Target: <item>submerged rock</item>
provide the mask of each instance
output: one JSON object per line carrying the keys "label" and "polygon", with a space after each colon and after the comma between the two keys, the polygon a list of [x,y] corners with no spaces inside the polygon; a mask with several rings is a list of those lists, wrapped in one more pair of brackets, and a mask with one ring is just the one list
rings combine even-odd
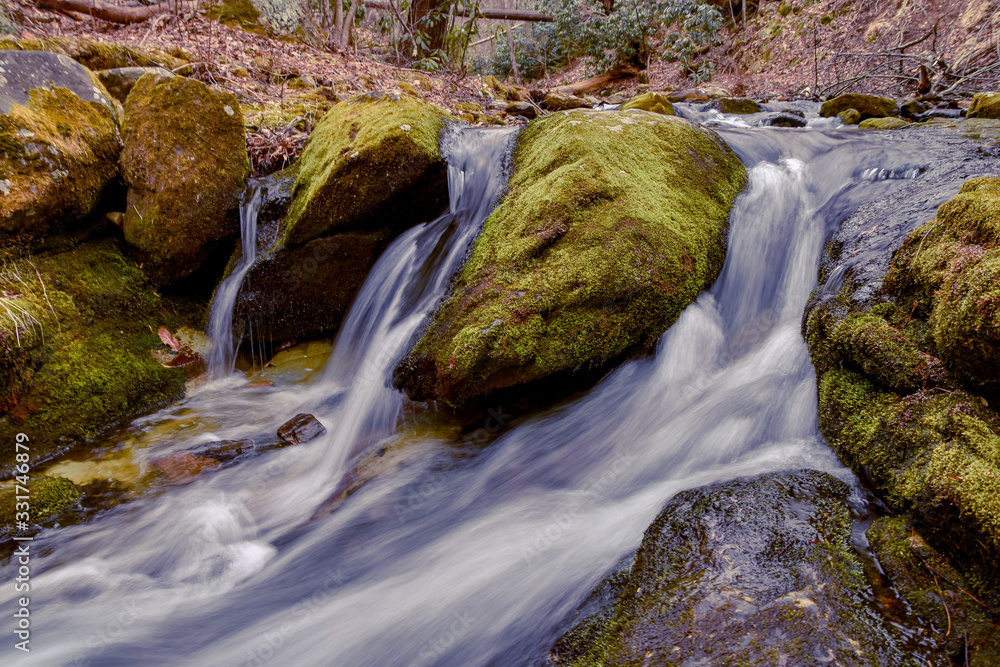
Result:
{"label": "submerged rock", "polygon": [[294,445],[306,443],[325,434],[327,429],[312,415],[303,413],[297,415],[279,428],[277,434],[280,439],[288,444]]}
{"label": "submerged rock", "polygon": [[967,113],[968,118],[1000,119],[1000,93],[994,92],[984,92],[975,94]]}
{"label": "submerged rock", "polygon": [[118,173],[117,162],[119,151],[116,110],[105,89],[90,71],[67,57],[53,53],[0,51],[0,164],[0,245],[35,245],[52,232],[69,230],[93,213],[106,189]]}
{"label": "submerged rock", "polygon": [[830,664],[881,667],[907,664],[893,628],[873,614],[865,598],[869,593],[862,566],[851,545],[851,522],[847,504],[848,486],[823,472],[802,471],[767,475],[682,492],[673,498],[647,530],[630,570],[617,575],[609,601],[593,615],[584,618],[552,648],[549,659],[561,665],[586,666],[711,664],[756,666]]}
{"label": "submerged rock", "polygon": [[405,94],[383,92],[353,98],[334,107],[317,124],[300,159],[291,205],[281,233],[281,245],[297,246],[315,238],[337,232],[390,228],[398,232],[408,227],[435,218],[447,205],[446,165],[438,143],[449,116],[445,110]]}
{"label": "submerged rock", "polygon": [[186,484],[191,482],[204,471],[220,467],[219,461],[209,457],[196,455],[189,452],[176,452],[152,461],[152,465],[155,470],[163,475],[171,482],[175,484]]}
{"label": "submerged rock", "polygon": [[746,171],[733,152],[715,135],[679,118],[641,111],[597,112],[576,111],[554,114],[531,124],[519,137],[507,195],[485,223],[468,260],[453,284],[450,295],[434,314],[426,331],[394,373],[394,382],[415,400],[438,399],[460,404],[492,390],[537,380],[558,373],[598,367],[622,355],[650,348],[690,302],[713,281],[722,266],[730,205],[746,183]]}
{"label": "submerged rock", "polygon": [[895,115],[897,108],[896,102],[892,98],[858,94],[845,94],[824,102],[820,110],[820,116],[825,117],[836,116],[849,109],[855,109],[859,114],[861,120],[891,116]]}
{"label": "submerged rock", "polygon": [[126,241],[134,248],[148,275],[159,285],[169,284],[198,270],[223,241],[236,235],[238,228],[238,198],[245,186],[249,172],[245,133],[239,103],[233,94],[215,91],[199,81],[182,77],[162,77],[148,73],[137,83],[127,99],[122,134],[121,170],[128,192],[123,228]]}

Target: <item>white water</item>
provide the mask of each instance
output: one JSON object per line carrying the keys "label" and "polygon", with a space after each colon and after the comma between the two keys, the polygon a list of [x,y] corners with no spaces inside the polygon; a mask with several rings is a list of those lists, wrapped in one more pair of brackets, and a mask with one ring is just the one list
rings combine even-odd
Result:
{"label": "white water", "polygon": [[[370,448],[395,429],[402,398],[387,386],[389,373],[425,314],[434,307],[490,203],[489,191],[453,204],[456,213],[402,235],[375,266],[339,336],[333,357],[316,384],[249,393],[219,382],[184,403],[137,424],[144,429],[165,421],[192,422],[191,436],[157,450],[184,449],[204,440],[261,436],[301,409],[309,408],[329,427],[329,436],[303,446],[274,451],[196,481],[128,504],[87,525],[48,531],[32,546],[51,554],[39,559],[32,582],[33,650],[29,658],[0,645],[3,664],[62,665],[317,665],[391,667],[397,665],[528,665],[540,659],[565,626],[565,620],[610,567],[638,546],[643,531],[672,494],[701,484],[774,470],[808,467],[851,479],[817,433],[815,379],[799,329],[802,310],[813,287],[825,230],[856,202],[880,193],[900,180],[872,183],[860,175],[886,161],[885,149],[874,145],[862,156],[857,144],[818,134],[811,140],[771,131],[726,135],[751,167],[750,184],[731,216],[730,246],[722,275],[662,338],[654,358],[624,364],[578,401],[517,423],[485,450],[430,436],[412,445],[424,453],[415,462],[369,482],[330,515],[311,520],[358,451]],[[498,168],[489,150],[473,146],[463,183],[479,183],[469,171]]]}
{"label": "white water", "polygon": [[221,378],[233,372],[236,355],[233,343],[232,320],[236,300],[245,276],[256,260],[257,248],[257,216],[267,188],[259,185],[250,185],[241,197],[240,208],[240,225],[242,249],[242,255],[237,265],[232,272],[219,286],[214,297],[210,311],[208,329],[208,335],[212,343],[207,365],[210,376],[214,378]]}

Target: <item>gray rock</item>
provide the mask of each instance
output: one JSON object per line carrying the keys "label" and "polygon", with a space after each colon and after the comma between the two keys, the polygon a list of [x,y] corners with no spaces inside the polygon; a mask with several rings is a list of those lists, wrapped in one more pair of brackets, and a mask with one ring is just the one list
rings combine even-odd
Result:
{"label": "gray rock", "polygon": [[29,92],[38,89],[50,90],[56,86],[68,89],[83,101],[96,102],[106,107],[117,116],[117,110],[103,89],[98,85],[90,71],[69,57],[45,51],[22,51],[9,50],[0,52],[0,114],[9,114],[13,104],[27,105],[29,98]]}
{"label": "gray rock", "polygon": [[162,67],[125,67],[98,71],[96,74],[98,78],[112,96],[123,104],[138,80],[147,73],[152,73],[167,77],[174,76],[172,72]]}

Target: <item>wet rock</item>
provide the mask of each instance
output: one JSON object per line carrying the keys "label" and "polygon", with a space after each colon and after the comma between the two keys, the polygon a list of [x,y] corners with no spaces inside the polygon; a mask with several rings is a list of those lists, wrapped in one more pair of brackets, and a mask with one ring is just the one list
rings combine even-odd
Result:
{"label": "wet rock", "polygon": [[783,127],[805,127],[807,123],[802,115],[785,111],[768,113],[759,120],[758,124],[762,126]]}
{"label": "wet rock", "polygon": [[508,115],[519,116],[529,119],[533,119],[537,117],[538,111],[534,104],[527,102],[512,102],[506,105],[505,110]]}
{"label": "wet rock", "polygon": [[296,416],[284,424],[278,429],[277,434],[280,439],[288,444],[294,445],[306,443],[325,434],[327,429],[312,415],[303,413]]}
{"label": "wet rock", "polygon": [[996,92],[982,92],[975,95],[969,108],[967,114],[967,118],[979,118],[996,119],[1000,118],[1000,93]]}
{"label": "wet rock", "polygon": [[117,112],[104,87],[87,69],[65,56],[44,52],[0,51],[0,212],[0,245],[35,246],[51,233],[72,229],[92,214],[118,172]]}
{"label": "wet rock", "polygon": [[167,77],[173,76],[172,72],[161,67],[126,67],[103,70],[96,72],[97,77],[113,97],[124,104],[129,93],[141,77],[147,74],[152,74]]}
{"label": "wet rock", "polygon": [[381,92],[356,97],[334,106],[316,126],[299,161],[292,202],[280,233],[279,246],[299,246],[315,238],[337,232],[354,231],[369,232],[389,226],[396,233],[410,226],[432,219],[447,206],[446,165],[438,144],[449,114],[443,109],[401,93]]}
{"label": "wet rock", "polygon": [[197,455],[213,459],[223,464],[231,462],[243,455],[255,450],[256,446],[254,440],[244,439],[239,440],[232,440],[216,441],[198,448]]}
{"label": "wet rock", "polygon": [[211,470],[220,466],[220,462],[215,459],[186,452],[176,452],[152,461],[152,465],[155,470],[163,475],[171,482],[175,484],[186,484],[192,482],[198,476],[207,470]]}
{"label": "wet rock", "polygon": [[638,109],[666,115],[675,115],[671,102],[665,95],[655,92],[648,92],[639,95],[629,100],[621,105],[619,111],[626,111],[630,109]]}
{"label": "wet rock", "polygon": [[894,588],[912,611],[923,623],[937,629],[930,640],[948,655],[961,656],[959,664],[967,664],[971,667],[986,667],[1000,664],[1000,635],[997,631],[993,613],[968,593],[976,587],[944,557],[924,540],[906,517],[886,517],[876,521],[868,531],[867,536],[882,569]]}
{"label": "wet rock", "polygon": [[121,170],[128,192],[123,230],[125,238],[143,264],[143,268],[156,284],[165,285],[187,276],[199,269],[224,241],[232,239],[238,232],[238,201],[247,181],[249,166],[241,108],[235,96],[213,90],[199,81],[182,77],[164,77],[148,74],[138,81],[127,99],[122,134]]}
{"label": "wet rock", "polygon": [[961,109],[939,108],[935,108],[926,111],[918,115],[915,120],[919,122],[923,122],[934,119],[957,119],[962,118],[965,113],[965,111]]}
{"label": "wet rock", "polygon": [[849,108],[836,114],[844,125],[856,125],[860,123],[862,117],[859,111],[853,108]]}
{"label": "wet rock", "polygon": [[544,95],[540,105],[541,107],[549,111],[562,111],[580,108],[590,108],[593,106],[588,101],[573,95],[565,95],[549,92]]}
{"label": "wet rock", "polygon": [[927,111],[926,105],[917,100],[907,100],[899,107],[899,115],[908,119],[916,119],[921,114]]}
{"label": "wet rock", "polygon": [[283,248],[269,257],[259,260],[246,275],[234,306],[234,322],[244,322],[252,328],[254,339],[275,342],[293,339],[304,340],[331,334],[336,331],[365,280],[367,273],[391,238],[388,230],[369,233],[350,232],[319,238],[293,249]]}
{"label": "wet rock", "polygon": [[[34,268],[22,261],[5,263],[0,276],[0,289],[21,295],[11,302],[28,315],[18,322],[0,314],[0,402],[9,407],[0,417],[0,438],[12,443],[17,432],[27,432],[32,436],[31,461],[47,458],[73,444],[92,438],[104,429],[172,399],[184,392],[184,370],[165,368],[154,360],[149,351],[163,346],[154,331],[176,317],[166,311],[141,270],[125,258],[112,240],[85,243],[72,250],[32,257]],[[14,447],[0,451],[0,470],[8,470],[14,461]],[[23,280],[11,279],[16,269]]]}
{"label": "wet rock", "polygon": [[845,94],[824,102],[820,110],[820,116],[825,117],[836,116],[849,109],[855,109],[860,115],[861,121],[868,118],[892,116],[896,114],[897,108],[896,102],[892,98],[857,94]]}
{"label": "wet rock", "polygon": [[912,125],[911,121],[904,120],[900,118],[890,117],[884,118],[872,118],[864,120],[859,123],[859,129],[889,130],[898,129]]}
{"label": "wet rock", "polygon": [[551,115],[529,125],[519,136],[508,194],[487,220],[467,262],[453,283],[451,294],[437,310],[424,334],[395,372],[394,382],[416,400],[439,399],[459,404],[490,391],[580,369],[598,367],[623,354],[648,349],[679,314],[714,279],[722,265],[730,205],[746,183],[746,169],[718,136],[679,118],[637,110],[609,112],[574,111]]}
{"label": "wet rock", "polygon": [[743,115],[757,113],[761,111],[760,105],[755,101],[751,99],[741,98],[727,98],[715,99],[712,103],[712,107],[725,114],[738,114]]}
{"label": "wet rock", "polygon": [[[44,524],[65,510],[77,504],[80,499],[80,492],[71,480],[61,477],[44,475],[31,478],[27,486],[30,507],[28,525]],[[18,534],[25,534],[24,530],[18,530],[16,520],[18,496],[24,494],[13,485],[5,485],[0,488],[0,543],[8,540]]]}
{"label": "wet rock", "polygon": [[551,649],[550,658],[562,665],[628,665],[735,664],[753,666],[831,664],[882,667],[908,664],[894,629],[872,613],[865,598],[870,595],[861,564],[852,548],[847,485],[822,472],[803,471],[768,475],[685,491],[674,497],[647,530],[629,571],[620,573],[603,592],[611,599],[581,621]]}

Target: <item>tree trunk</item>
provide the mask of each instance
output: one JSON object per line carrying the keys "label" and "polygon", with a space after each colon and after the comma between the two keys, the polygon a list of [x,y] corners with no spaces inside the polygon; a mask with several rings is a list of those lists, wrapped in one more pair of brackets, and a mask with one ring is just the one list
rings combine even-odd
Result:
{"label": "tree trunk", "polygon": [[144,21],[154,16],[170,11],[188,11],[196,8],[197,2],[187,2],[177,3],[176,0],[143,7],[133,7],[113,5],[97,0],[39,0],[38,4],[62,11],[73,11],[111,23],[130,24]]}
{"label": "tree trunk", "polygon": [[422,58],[435,51],[443,50],[445,34],[447,25],[447,12],[443,11],[444,0],[414,0],[411,6],[408,19],[414,35],[423,34],[426,39],[425,43],[417,45],[417,57]]}

